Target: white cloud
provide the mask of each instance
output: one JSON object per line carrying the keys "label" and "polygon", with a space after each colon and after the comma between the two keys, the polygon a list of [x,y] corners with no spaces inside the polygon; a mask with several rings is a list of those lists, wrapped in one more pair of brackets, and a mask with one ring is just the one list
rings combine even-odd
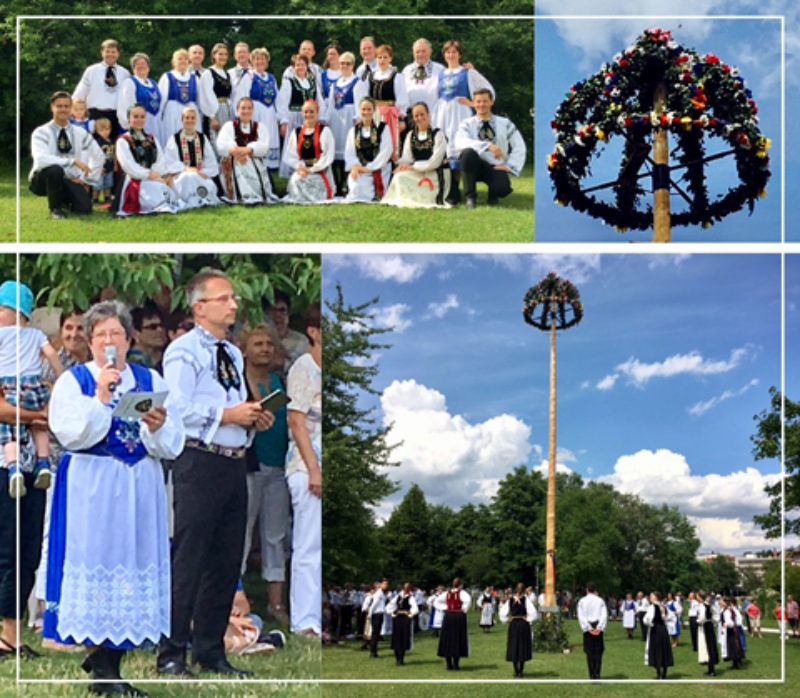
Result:
{"label": "white cloud", "polygon": [[687,409],[689,413],[695,416],[701,416],[714,407],[724,401],[741,395],[748,391],[750,388],[758,385],[758,379],[753,379],[737,391],[729,390],[725,390],[722,394],[712,397],[705,401],[701,401],[696,403]]}
{"label": "white cloud", "polygon": [[591,381],[587,380],[581,381],[580,388],[583,390],[587,389],[591,387]]}
{"label": "white cloud", "polygon": [[470,423],[461,415],[450,413],[443,393],[410,380],[395,381],[384,390],[381,396],[384,424],[391,425],[388,442],[398,444],[391,457],[401,465],[389,471],[389,476],[404,483],[416,482],[421,486],[429,501],[458,507],[470,501],[487,501],[496,489],[498,482],[516,467],[525,464],[533,447],[529,441],[531,430],[524,422],[509,414],[502,414],[480,423]]}
{"label": "white cloud", "polygon": [[689,516],[689,520],[696,528],[698,537],[702,541],[701,550],[718,552],[748,549],[761,549],[773,547],[775,541],[771,543],[764,536],[763,531],[751,521],[745,521],[739,518],[725,518]]}
{"label": "white cloud", "polygon": [[[715,360],[704,358],[699,351],[693,350],[685,354],[674,354],[661,361],[645,363],[633,357],[615,367],[616,371],[627,377],[629,383],[642,388],[650,379],[658,377],[671,377],[682,374],[697,375],[708,375],[724,373],[736,368],[751,351],[750,347],[742,347],[732,350],[728,360]],[[612,376],[607,376],[598,383],[598,389],[604,390],[613,386]]]}
{"label": "white cloud", "polygon": [[402,333],[412,325],[412,320],[404,316],[410,311],[410,306],[400,303],[387,306],[379,307],[374,310],[372,317],[375,327],[384,328],[391,328],[394,332]]}
{"label": "white cloud", "polygon": [[439,303],[431,302],[428,306],[430,313],[427,317],[431,317],[432,316],[441,319],[447,314],[449,310],[459,308],[459,303],[456,294],[448,294],[445,301]]}
{"label": "white cloud", "polygon": [[[533,471],[541,473],[545,477],[547,477],[549,473],[549,463],[547,459],[543,459],[540,463],[532,468]],[[557,456],[556,467],[556,472],[559,473],[569,474],[573,472],[570,468],[563,463],[558,461],[558,457]]]}
{"label": "white cloud", "polygon": [[370,367],[375,365],[382,354],[378,352],[368,356],[357,356],[351,361],[352,365],[359,367]]}
{"label": "white cloud", "polygon": [[672,266],[677,267],[681,266],[686,261],[691,258],[691,254],[681,253],[677,253],[675,254],[660,254],[650,256],[648,262],[648,269],[654,269]]}
{"label": "white cloud", "polygon": [[619,377],[619,373],[614,373],[606,376],[597,383],[596,387],[598,390],[605,391],[610,389],[614,386],[616,382]]}
{"label": "white cloud", "polygon": [[567,279],[576,284],[584,283],[599,272],[601,267],[601,256],[597,254],[566,254],[562,255],[556,254],[537,254],[532,256],[532,261],[531,265],[533,274],[537,282],[552,271],[563,279]]}
{"label": "white cloud", "polygon": [[342,269],[355,268],[363,277],[380,281],[390,281],[403,284],[412,282],[421,276],[429,265],[438,265],[443,262],[432,255],[409,255],[387,254],[336,255],[332,254],[325,257],[325,277],[332,277]]}

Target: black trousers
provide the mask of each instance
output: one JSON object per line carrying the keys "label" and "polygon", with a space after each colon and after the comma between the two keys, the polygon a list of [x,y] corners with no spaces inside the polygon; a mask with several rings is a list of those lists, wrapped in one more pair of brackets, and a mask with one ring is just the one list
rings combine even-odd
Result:
{"label": "black trousers", "polygon": [[383,624],[384,613],[375,613],[371,615],[372,631],[370,643],[370,654],[377,657],[377,648]]}
{"label": "black trousers", "polygon": [[646,642],[647,638],[647,627],[643,621],[645,616],[645,612],[638,612],[637,617],[640,629],[641,629],[642,641]]}
{"label": "black trousers", "polygon": [[89,108],[88,112],[90,119],[95,120],[95,121],[100,118],[107,118],[111,123],[111,132],[110,139],[113,143],[120,134],[121,128],[117,116],[116,110],[102,110],[95,108]]}
{"label": "black trousers", "polygon": [[697,620],[696,616],[689,616],[689,626],[692,645],[693,651],[696,652],[698,651],[697,639],[698,635],[698,629]]}
{"label": "black trousers", "polygon": [[600,678],[602,662],[602,655],[604,651],[604,638],[602,633],[596,636],[584,631],[583,640],[583,646],[587,661],[590,678]]}
{"label": "black trousers", "polygon": [[487,184],[489,198],[503,198],[512,192],[509,176],[507,172],[498,170],[481,158],[475,150],[468,148],[461,152],[459,159],[463,182],[464,194],[466,198],[476,198],[476,183],[479,181]]}
{"label": "black trousers", "polygon": [[161,640],[158,662],[160,666],[172,660],[184,662],[187,642],[191,641],[193,660],[207,665],[225,657],[224,636],[240,571],[246,525],[247,499],[245,459],[231,459],[187,447],[173,465],[174,511],[174,533],[171,555],[172,582],[171,607],[171,636]]}
{"label": "black trousers", "polygon": [[76,213],[82,214],[91,212],[92,206],[91,197],[82,185],[67,179],[63,168],[58,165],[51,165],[40,170],[33,174],[29,186],[30,191],[38,196],[47,196],[49,208],[51,210],[68,206]]}
{"label": "black trousers", "polygon": [[[40,561],[45,504],[45,491],[33,487],[34,478],[32,473],[24,473],[27,494],[20,499],[20,583],[18,588],[16,582],[16,500],[11,498],[8,493],[8,470],[0,467],[0,618],[19,618],[25,612],[27,601],[35,582],[35,573]],[[17,601],[19,601],[19,617],[17,613]]]}
{"label": "black trousers", "polygon": [[340,633],[343,635],[347,635],[352,634],[352,621],[354,609],[354,605],[343,605],[341,608],[341,618]]}

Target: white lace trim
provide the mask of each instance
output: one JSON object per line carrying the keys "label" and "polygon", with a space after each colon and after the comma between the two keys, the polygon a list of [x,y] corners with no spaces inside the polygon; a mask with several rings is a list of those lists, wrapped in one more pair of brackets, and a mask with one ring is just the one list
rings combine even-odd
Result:
{"label": "white lace trim", "polygon": [[170,608],[170,575],[169,560],[159,564],[153,563],[144,569],[132,570],[120,565],[111,570],[100,565],[90,570],[86,566],[65,563],[61,600],[58,610],[58,632],[63,637],[73,637],[76,642],[90,641],[97,644],[107,640],[117,645],[127,640],[137,645],[147,640],[158,642],[162,634],[169,634]]}

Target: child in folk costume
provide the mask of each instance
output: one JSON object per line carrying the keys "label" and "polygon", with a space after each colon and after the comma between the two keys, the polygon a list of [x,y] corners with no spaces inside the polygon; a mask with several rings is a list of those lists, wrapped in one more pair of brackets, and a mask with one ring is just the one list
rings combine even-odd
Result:
{"label": "child in folk costume", "polygon": [[479,626],[483,629],[485,633],[489,632],[494,623],[495,599],[491,587],[487,587],[478,600],[478,606],[481,611]]}
{"label": "child in folk costume", "polygon": [[395,595],[386,606],[386,613],[393,618],[393,624],[391,646],[395,654],[397,666],[404,665],[404,658],[405,652],[413,649],[413,625],[412,618],[418,614],[419,608],[414,597],[410,592],[410,584],[406,581],[401,592]]}
{"label": "child in folk costume", "polygon": [[435,603],[437,610],[444,614],[437,655],[446,658],[447,670],[459,670],[459,664],[460,658],[469,656],[468,628],[466,614],[470,607],[471,601],[470,595],[461,588],[461,579],[457,577],[453,580],[450,590],[438,597]]}
{"label": "child in folk costume", "polygon": [[668,591],[666,604],[665,605],[673,615],[675,619],[673,623],[669,624],[667,628],[673,648],[677,647],[680,630],[679,616],[681,608],[672,593]]}
{"label": "child in folk costume", "polygon": [[714,607],[708,600],[703,592],[697,592],[696,597],[699,604],[697,612],[698,635],[697,639],[698,649],[698,663],[708,665],[707,675],[716,676],[715,667],[719,662],[719,654],[717,648],[716,628],[719,621],[719,615]]}
{"label": "child in folk costume", "polygon": [[636,603],[633,601],[632,594],[626,594],[626,598],[622,603],[622,619],[623,627],[627,630],[628,639],[633,639],[633,634],[636,627]]}
{"label": "child in folk costume", "polygon": [[100,192],[104,192],[104,203],[100,205],[100,208],[110,208],[113,188],[114,166],[114,143],[111,139],[111,123],[106,117],[102,117],[95,123],[95,131],[93,138],[102,151],[105,156],[105,162],[103,166],[101,179],[93,187],[93,204],[98,206]]}
{"label": "child in folk costume", "polygon": [[667,668],[673,665],[673,658],[668,629],[669,625],[675,622],[675,614],[667,605],[662,603],[660,592],[653,592],[650,597],[651,605],[645,615],[644,624],[649,627],[645,654],[646,664],[655,668],[657,672],[656,679],[665,679],[667,674]]}
{"label": "child in folk costume", "polygon": [[524,586],[521,581],[517,586],[515,595],[505,600],[500,607],[499,613],[501,622],[508,624],[506,660],[513,663],[514,669],[514,677],[519,678],[523,677],[524,663],[532,659],[533,649],[533,641],[531,627],[531,623],[537,619],[537,612],[531,600],[524,592]]}
{"label": "child in folk costume", "polygon": [[365,96],[359,104],[359,112],[361,119],[349,132],[345,149],[345,168],[350,174],[348,178],[348,192],[345,202],[363,202],[367,203],[380,201],[386,192],[391,175],[392,142],[386,125],[375,121],[376,113],[374,100]]}

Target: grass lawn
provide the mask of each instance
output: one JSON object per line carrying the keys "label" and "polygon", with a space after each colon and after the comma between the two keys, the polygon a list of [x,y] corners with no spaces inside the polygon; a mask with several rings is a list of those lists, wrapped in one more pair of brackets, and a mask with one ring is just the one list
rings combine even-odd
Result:
{"label": "grass lawn", "polygon": [[[203,673],[197,677],[204,680],[216,680],[212,683],[185,682],[176,678],[165,682],[155,669],[156,651],[137,650],[127,654],[122,664],[122,675],[134,685],[144,690],[154,698],[245,698],[267,695],[287,695],[312,698],[320,696],[320,684],[315,681],[321,674],[321,652],[319,640],[291,634],[284,630],[287,637],[287,645],[272,655],[230,656],[232,665],[253,671],[253,680],[286,679],[314,679],[308,683],[258,683],[250,681],[228,680],[211,673]],[[6,659],[0,663],[0,698],[18,696],[70,698],[87,696],[86,683],[15,683],[16,661]],[[22,661],[20,668],[20,679],[57,679],[86,681],[88,677],[79,667],[84,653],[68,653],[43,650],[42,657],[33,661]],[[256,573],[249,573],[245,579],[245,586],[253,604],[253,611],[264,617],[266,589]],[[23,633],[23,640],[37,651],[41,651],[41,637],[26,628]],[[142,683],[141,679],[161,681],[158,683]]]}
{"label": "grass lawn", "polygon": [[[20,241],[25,242],[409,242],[532,242],[534,235],[534,191],[533,166],[527,166],[520,178],[511,180],[514,191],[487,215],[485,185],[478,185],[478,210],[466,211],[462,205],[456,209],[399,209],[395,207],[363,204],[320,206],[275,205],[254,207],[230,206],[184,212],[174,215],[136,216],[125,219],[112,218],[105,210],[84,216],[70,215],[66,221],[48,220],[46,199],[30,194],[27,188],[27,164],[22,168],[23,176],[20,203]],[[15,205],[13,169],[7,167],[0,170],[0,242],[14,242]],[[286,180],[276,179],[277,187],[282,195]]]}
{"label": "grass lawn", "polygon": [[406,655],[405,666],[397,667],[388,641],[379,645],[379,659],[370,659],[368,653],[360,650],[360,642],[350,641],[344,646],[323,647],[323,678],[328,679],[389,679],[395,681],[414,679],[431,679],[448,681],[489,680],[482,684],[446,683],[424,687],[416,684],[324,684],[323,696],[355,698],[376,695],[396,697],[432,693],[438,698],[539,695],[546,696],[622,695],[691,696],[765,695],[794,696],[800,672],[800,640],[787,640],[787,677],[792,688],[781,684],[721,683],[733,679],[763,681],[780,678],[780,643],[777,634],[765,634],[764,639],[747,639],[748,651],[743,670],[734,672],[726,662],[717,668],[718,676],[704,680],[705,667],[699,666],[693,653],[687,627],[682,633],[678,648],[674,652],[675,666],[669,671],[669,678],[676,680],[703,680],[702,683],[655,683],[655,670],[644,665],[644,644],[638,635],[630,641],[620,623],[610,623],[606,631],[602,675],[607,680],[638,679],[648,683],[612,684],[601,687],[594,683],[536,684],[536,680],[587,679],[585,656],[582,650],[582,636],[576,621],[565,621],[571,646],[570,654],[551,654],[535,653],[532,661],[525,665],[525,678],[514,684],[512,664],[505,661],[506,626],[498,625],[487,635],[478,628],[478,613],[469,613],[471,657],[461,660],[461,672],[446,672],[444,660],[436,656],[437,640],[428,633],[417,634],[413,650]]}

